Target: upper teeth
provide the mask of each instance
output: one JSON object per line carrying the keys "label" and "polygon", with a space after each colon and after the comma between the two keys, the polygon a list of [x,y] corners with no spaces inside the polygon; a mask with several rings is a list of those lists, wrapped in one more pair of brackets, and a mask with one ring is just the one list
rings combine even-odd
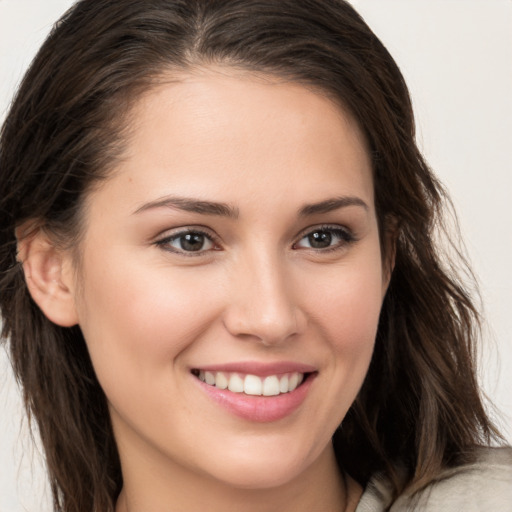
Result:
{"label": "upper teeth", "polygon": [[200,370],[198,376],[199,379],[209,385],[215,386],[221,389],[225,389],[237,393],[244,393],[250,395],[274,396],[293,391],[302,381],[304,377],[304,373],[295,372],[279,375],[273,375],[262,377],[250,374],[245,374],[221,372],[213,372]]}

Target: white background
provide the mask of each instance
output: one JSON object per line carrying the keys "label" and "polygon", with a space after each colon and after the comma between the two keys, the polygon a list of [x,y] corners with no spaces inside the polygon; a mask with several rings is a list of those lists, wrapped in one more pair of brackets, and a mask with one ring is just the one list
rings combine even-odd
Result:
{"label": "white background", "polygon": [[[481,379],[485,390],[501,412],[498,422],[512,442],[512,212],[512,47],[512,0],[353,0],[353,3],[395,57],[410,87],[416,111],[419,143],[429,162],[450,191],[457,210],[471,260],[481,283],[487,323],[482,351]],[[32,447],[21,409],[19,394],[4,354],[0,349],[0,512],[50,512],[38,450]],[[73,3],[69,0],[0,0],[0,120],[4,116],[12,94],[24,71],[55,20]]]}

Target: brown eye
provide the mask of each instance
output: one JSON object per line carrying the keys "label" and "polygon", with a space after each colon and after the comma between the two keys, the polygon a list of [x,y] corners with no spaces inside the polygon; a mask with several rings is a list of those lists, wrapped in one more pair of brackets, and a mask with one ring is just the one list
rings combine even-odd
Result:
{"label": "brown eye", "polygon": [[206,237],[199,233],[190,233],[185,235],[178,238],[179,242],[180,248],[186,251],[199,251],[204,248]]}
{"label": "brown eye", "polygon": [[346,230],[339,227],[323,227],[311,231],[301,238],[294,246],[294,248],[301,248],[318,250],[329,249],[335,249],[355,240],[352,234]]}
{"label": "brown eye", "polygon": [[211,238],[207,234],[197,231],[184,231],[165,238],[157,242],[157,245],[169,251],[179,253],[201,253],[214,249],[214,244]]}
{"label": "brown eye", "polygon": [[325,248],[330,246],[333,238],[331,233],[326,231],[316,231],[316,232],[309,234],[307,237],[310,247],[317,249]]}

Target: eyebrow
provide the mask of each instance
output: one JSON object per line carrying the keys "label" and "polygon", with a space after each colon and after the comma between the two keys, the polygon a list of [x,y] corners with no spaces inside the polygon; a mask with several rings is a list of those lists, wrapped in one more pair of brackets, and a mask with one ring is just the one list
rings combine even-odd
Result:
{"label": "eyebrow", "polygon": [[152,209],[165,207],[175,209],[206,215],[212,215],[228,217],[234,219],[238,218],[239,214],[238,208],[232,206],[226,203],[214,202],[191,198],[170,196],[155,200],[145,204],[138,208],[133,214],[137,214]]}
{"label": "eyebrow", "polygon": [[[169,196],[152,201],[145,204],[135,210],[134,214],[138,214],[151,209],[162,208],[169,208],[206,215],[210,215],[221,216],[236,219],[239,217],[239,209],[226,203],[208,201],[192,198]],[[358,206],[364,208],[367,212],[370,208],[363,200],[358,197],[352,196],[342,196],[324,200],[316,203],[306,204],[299,209],[299,216],[304,217],[326,213],[349,206]]]}
{"label": "eyebrow", "polygon": [[364,208],[367,212],[369,209],[368,205],[360,198],[353,196],[343,196],[332,198],[316,203],[304,205],[299,211],[299,216],[304,217],[319,214],[328,213],[332,211],[350,206],[358,206]]}

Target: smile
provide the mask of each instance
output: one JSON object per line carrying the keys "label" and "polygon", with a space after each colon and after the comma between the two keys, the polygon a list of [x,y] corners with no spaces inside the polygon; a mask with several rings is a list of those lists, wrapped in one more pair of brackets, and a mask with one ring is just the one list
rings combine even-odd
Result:
{"label": "smile", "polygon": [[242,374],[235,372],[212,371],[196,370],[192,372],[197,378],[208,385],[224,390],[226,389],[234,393],[241,393],[253,396],[276,396],[294,391],[304,380],[304,373],[294,372],[278,375],[270,375],[263,377],[250,374]]}
{"label": "smile", "polygon": [[192,368],[191,373],[200,389],[212,403],[219,405],[223,410],[247,421],[256,422],[269,422],[281,420],[291,415],[301,407],[319,373],[317,368],[307,364],[286,361],[267,363],[246,361]]}

